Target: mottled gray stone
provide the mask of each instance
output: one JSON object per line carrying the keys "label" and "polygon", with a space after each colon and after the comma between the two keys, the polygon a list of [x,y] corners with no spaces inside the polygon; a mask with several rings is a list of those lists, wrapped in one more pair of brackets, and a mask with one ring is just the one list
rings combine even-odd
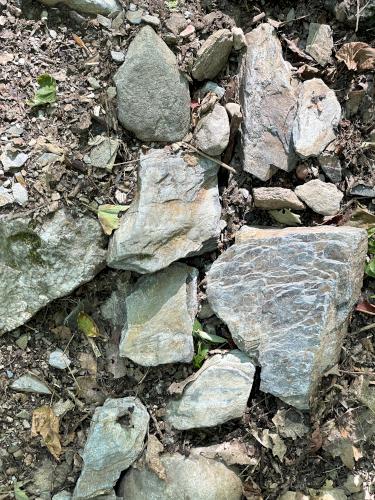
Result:
{"label": "mottled gray stone", "polygon": [[49,395],[51,392],[47,385],[41,380],[37,377],[31,374],[25,374],[13,382],[10,386],[10,388],[18,392],[45,394]]}
{"label": "mottled gray stone", "polygon": [[143,366],[153,366],[161,364],[180,362],[190,362],[194,354],[194,350],[192,333],[194,320],[197,312],[197,281],[198,273],[196,269],[180,263],[175,263],[163,270],[140,278],[131,294],[126,299],[126,306],[127,322],[122,332],[120,347],[120,355],[126,357]]}
{"label": "mottled gray stone", "polygon": [[104,248],[106,241],[98,222],[90,217],[71,217],[61,209],[51,218],[46,218],[42,225],[33,225],[31,219],[6,216],[0,218],[0,325],[0,335],[25,323],[40,309],[53,300],[68,294],[82,284],[91,280],[105,265],[106,252]]}
{"label": "mottled gray stone", "polygon": [[245,171],[250,173],[262,180],[267,180],[274,174],[277,168],[290,172],[296,165],[296,158],[293,147],[292,136],[292,128],[297,108],[298,82],[292,76],[290,64],[283,59],[281,44],[274,29],[269,23],[264,23],[246,35],[247,45],[247,50],[241,66],[240,87],[240,98],[243,116],[242,129],[242,144],[244,161],[243,166]]}
{"label": "mottled gray stone", "polygon": [[358,298],[363,278],[363,269],[367,247],[367,234],[364,230],[350,227],[321,227],[274,229],[261,229],[244,227],[238,234],[235,244],[223,253],[212,265],[207,275],[207,294],[209,302],[216,313],[228,326],[236,344],[258,362],[261,367],[261,390],[271,393],[297,408],[307,409],[321,377],[325,370],[337,362],[351,309]]}
{"label": "mottled gray stone", "polygon": [[203,456],[194,456],[186,457],[177,453],[172,454],[164,454],[159,458],[167,476],[165,480],[160,479],[156,473],[146,468],[141,469],[131,468],[126,474],[121,483],[120,492],[122,500],[174,500],[181,499],[208,500],[240,500],[242,496],[242,483],[239,477],[230,469],[220,462]]}
{"label": "mottled gray stone", "polygon": [[332,182],[337,183],[342,180],[342,169],[341,165],[340,160],[333,152],[325,151],[319,155],[318,160],[321,167],[324,173]]}
{"label": "mottled gray stone", "polygon": [[148,141],[174,142],[182,139],[188,133],[190,122],[190,98],[188,82],[178,69],[176,58],[174,54],[150,26],[146,26],[141,29],[128,48],[125,61],[114,76],[114,80],[117,88],[118,114],[121,124],[127,129],[131,131],[141,140]]}
{"label": "mottled gray stone", "polygon": [[164,150],[151,150],[149,154],[141,156],[139,172],[139,188],[135,199],[122,218],[119,229],[115,231],[109,246],[108,265],[115,268],[131,270],[141,273],[151,273],[166,267],[178,259],[203,253],[215,248],[220,230],[219,225],[221,210],[218,193],[216,164],[208,160],[189,154],[189,161],[196,159],[196,166],[186,164],[183,153],[171,154]]}
{"label": "mottled gray stone", "polygon": [[331,56],[333,47],[333,43],[332,30],[330,26],[325,24],[314,23],[310,23],[309,28],[309,32],[306,47],[306,52],[312,56],[320,65],[324,66],[331,61]]}
{"label": "mottled gray stone", "polygon": [[232,30],[233,40],[233,46],[234,50],[240,50],[246,46],[247,45],[246,38],[242,29],[238,27],[232,27],[231,32]]}
{"label": "mottled gray stone", "polygon": [[70,359],[69,358],[64,352],[60,350],[57,350],[50,353],[49,359],[48,361],[49,365],[55,368],[64,370],[64,369],[68,368],[71,363]]}
{"label": "mottled gray stone", "polygon": [[192,74],[193,78],[199,81],[212,79],[216,77],[218,73],[222,70],[227,62],[233,43],[233,36],[229,29],[220,29],[208,37],[198,51],[195,62],[192,69]]}
{"label": "mottled gray stone", "polygon": [[89,432],[82,456],[84,463],[82,471],[75,488],[73,495],[73,500],[82,500],[92,498],[107,494],[114,496],[113,487],[119,478],[122,471],[128,468],[138,457],[143,450],[144,442],[148,427],[149,417],[146,409],[140,401],[133,397],[116,399],[107,399],[102,407],[97,408],[92,418]]}
{"label": "mottled gray stone", "polygon": [[330,89],[326,85],[321,79],[313,78],[302,83],[298,101],[298,108],[296,117],[293,126],[293,139],[295,150],[303,159],[312,156],[318,156],[325,148],[325,147],[336,138],[335,130],[341,118],[341,108],[334,91]]}
{"label": "mottled gray stone", "polygon": [[70,500],[72,497],[71,493],[65,490],[64,490],[60,492],[54,495],[53,494],[52,500]]}
{"label": "mottled gray stone", "polygon": [[255,370],[254,366],[247,355],[240,351],[235,350],[223,355],[219,354],[215,355],[204,363],[201,369],[197,372],[194,380],[185,386],[181,398],[170,402],[167,408],[167,421],[175,428],[181,430],[205,427],[212,427],[242,416],[246,408],[253,381]]}
{"label": "mottled gray stone", "polygon": [[304,184],[297,186],[295,190],[296,195],[302,200],[315,212],[322,215],[336,215],[340,209],[340,203],[343,197],[343,193],[333,184],[324,182],[319,179],[314,179]]}
{"label": "mottled gray stone", "polygon": [[228,115],[224,107],[217,103],[212,110],[203,116],[198,122],[195,131],[195,143],[196,147],[205,153],[212,156],[219,156],[226,148],[229,142],[230,128]]}
{"label": "mottled gray stone", "polygon": [[254,206],[263,209],[285,209],[283,208],[298,210],[303,210],[305,206],[291,189],[276,187],[263,187],[259,188],[254,188],[253,191]]}
{"label": "mottled gray stone", "polygon": [[100,14],[104,15],[113,13],[121,11],[121,7],[116,0],[41,0],[43,4],[44,4],[50,7],[54,7],[58,4],[63,4],[69,8],[74,10],[78,12],[89,14]]}

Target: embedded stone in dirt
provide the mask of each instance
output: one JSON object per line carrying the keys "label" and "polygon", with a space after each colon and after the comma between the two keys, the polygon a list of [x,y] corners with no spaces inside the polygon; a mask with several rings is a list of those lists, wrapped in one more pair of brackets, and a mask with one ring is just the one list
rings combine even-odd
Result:
{"label": "embedded stone in dirt", "polygon": [[334,152],[328,151],[323,151],[318,158],[319,163],[324,173],[333,183],[339,183],[342,179],[342,169],[341,165],[340,160]]}
{"label": "embedded stone in dirt", "polygon": [[197,294],[197,279],[198,273],[196,269],[180,263],[175,263],[167,268],[154,274],[141,277],[136,284],[134,289],[126,299],[126,306],[127,322],[122,334],[120,346],[120,355],[126,357],[143,366],[153,366],[161,364],[180,362],[190,362],[194,354],[194,350],[192,333],[194,320],[198,309]]}
{"label": "embedded stone in dirt", "polygon": [[285,208],[297,210],[303,210],[305,206],[291,189],[276,187],[262,187],[253,189],[253,198],[255,207],[263,209],[281,209]]}
{"label": "embedded stone in dirt", "polygon": [[114,80],[117,88],[118,116],[121,123],[125,128],[133,132],[140,140],[147,141],[174,142],[182,139],[188,133],[190,122],[190,98],[188,82],[178,68],[176,57],[164,42],[149,25],[141,29],[128,48],[125,61],[114,76]]}
{"label": "embedded stone in dirt", "polygon": [[200,370],[194,374],[190,382],[186,381],[181,398],[170,402],[167,408],[167,421],[175,428],[181,430],[214,426],[242,416],[246,408],[253,381],[255,369],[249,357],[239,350],[234,350],[223,355],[219,354],[215,355],[204,363]]}
{"label": "embedded stone in dirt", "polygon": [[151,273],[166,267],[178,259],[204,253],[215,248],[220,231],[219,223],[221,212],[217,182],[217,167],[214,162],[191,154],[178,153],[173,154],[165,150],[151,150],[148,154],[140,156],[139,187],[135,200],[122,218],[119,229],[115,231],[109,246],[108,265],[115,268],[135,271],[141,273]]}
{"label": "embedded stone in dirt", "polygon": [[246,35],[247,49],[241,68],[240,87],[240,98],[243,116],[242,131],[242,142],[244,162],[244,170],[263,180],[269,179],[275,172],[277,168],[290,172],[296,165],[296,158],[293,147],[292,137],[292,128],[297,107],[298,83],[292,76],[290,64],[283,59],[281,44],[274,29],[270,24],[266,23],[259,26]]}
{"label": "embedded stone in dirt", "polygon": [[216,104],[213,109],[201,118],[197,124],[195,131],[195,143],[196,147],[205,153],[212,156],[219,156],[226,148],[229,141],[230,127],[228,115],[226,109],[219,104]]}
{"label": "embedded stone in dirt", "polygon": [[324,182],[319,179],[314,179],[302,185],[296,186],[295,191],[296,195],[302,200],[315,212],[322,215],[336,215],[340,209],[340,204],[344,194],[333,184]]}
{"label": "embedded stone in dirt", "polygon": [[119,3],[115,0],[41,0],[42,3],[50,7],[53,7],[60,3],[65,5],[65,6],[74,10],[75,11],[87,14],[100,14],[104,15],[122,11]]}
{"label": "embedded stone in dirt", "polygon": [[0,335],[25,323],[41,308],[56,298],[67,295],[80,285],[89,281],[105,266],[106,252],[105,248],[106,240],[98,222],[90,217],[74,218],[61,209],[51,218],[46,219],[41,226],[34,226],[31,220],[21,215],[17,218],[6,216],[0,218],[0,273],[2,277],[0,281]]}
{"label": "embedded stone in dirt", "polygon": [[300,409],[309,409],[310,398],[314,395],[323,372],[337,362],[347,327],[348,317],[358,297],[362,285],[363,271],[367,248],[367,234],[365,230],[348,227],[310,227],[278,229],[261,229],[245,227],[238,234],[235,244],[223,253],[212,265],[207,275],[207,294],[209,302],[216,314],[228,325],[235,343],[261,366],[261,390],[272,394]]}
{"label": "embedded stone in dirt", "polygon": [[306,47],[306,52],[312,56],[320,65],[324,66],[330,62],[331,62],[331,58],[332,50],[334,45],[333,43],[332,30],[330,26],[325,24],[314,23],[310,23],[309,28],[309,32]]}
{"label": "embedded stone in dirt", "polygon": [[107,399],[103,406],[96,409],[92,419],[87,439],[82,456],[84,462],[82,471],[75,488],[73,495],[73,500],[81,500],[100,497],[98,495],[114,495],[113,488],[120,476],[121,472],[128,468],[138,457],[142,451],[149,421],[149,416],[146,409],[138,399],[133,397],[114,399]]}
{"label": "embedded stone in dirt", "polygon": [[214,79],[226,64],[233,45],[233,37],[231,31],[227,29],[220,29],[208,37],[198,51],[195,62],[192,69],[192,74],[193,78],[199,81]]}
{"label": "embedded stone in dirt", "polygon": [[45,394],[49,395],[51,392],[48,386],[41,380],[37,377],[32,374],[25,374],[13,382],[10,386],[10,388],[18,392],[34,393],[41,394]]}

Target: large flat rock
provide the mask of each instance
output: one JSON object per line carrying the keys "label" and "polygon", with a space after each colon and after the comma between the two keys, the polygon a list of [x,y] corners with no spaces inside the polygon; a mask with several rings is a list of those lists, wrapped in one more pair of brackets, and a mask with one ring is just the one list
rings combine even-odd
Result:
{"label": "large flat rock", "polygon": [[324,371],[335,364],[338,359],[350,312],[358,297],[362,284],[363,270],[367,247],[367,234],[365,230],[348,227],[318,227],[312,228],[260,229],[244,227],[239,233],[235,243],[214,262],[207,275],[207,292],[209,303],[218,316],[228,325],[235,343],[261,366],[261,390],[268,392],[301,409],[308,409],[310,400]]}
{"label": "large flat rock", "polygon": [[119,229],[115,231],[109,246],[108,265],[115,268],[135,271],[141,273],[151,273],[166,267],[178,259],[194,255],[198,255],[215,248],[220,231],[219,224],[221,211],[217,183],[217,165],[211,161],[189,154],[189,161],[195,160],[195,165],[189,165],[184,159],[184,153],[171,154],[164,150],[152,150],[149,154],[142,156],[140,160],[138,192],[135,199],[123,217]]}
{"label": "large flat rock", "polygon": [[6,216],[0,218],[0,335],[25,323],[40,309],[53,300],[66,295],[82,284],[91,280],[105,265],[106,252],[105,248],[106,240],[98,222],[90,217],[74,218],[61,209],[51,218],[46,219],[42,225],[34,225],[30,218]]}
{"label": "large flat rock", "polygon": [[104,15],[113,14],[121,11],[121,5],[115,0],[41,0],[43,4],[44,4],[50,7],[54,7],[58,4],[62,4],[69,8],[81,13],[90,14],[100,14]]}

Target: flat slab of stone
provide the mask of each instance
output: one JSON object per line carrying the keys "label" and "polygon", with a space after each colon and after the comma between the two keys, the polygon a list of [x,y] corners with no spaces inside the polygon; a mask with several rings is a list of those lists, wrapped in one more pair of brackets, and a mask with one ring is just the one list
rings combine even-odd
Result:
{"label": "flat slab of stone", "polygon": [[96,498],[102,495],[111,495],[115,498],[113,487],[119,478],[122,471],[126,470],[138,457],[144,448],[144,441],[148,428],[149,416],[146,409],[138,399],[133,397],[114,399],[109,398],[105,401],[104,405],[96,409],[92,419],[88,436],[82,456],[84,463],[82,471],[75,488],[73,495],[73,500],[83,500]]}
{"label": "flat slab of stone", "polygon": [[331,57],[334,44],[333,43],[332,30],[330,26],[325,24],[314,23],[310,23],[309,28],[309,32],[306,47],[306,52],[314,58],[320,65],[324,66],[330,62],[331,62]]}
{"label": "flat slab of stone", "polygon": [[121,7],[119,3],[115,0],[41,0],[43,4],[44,4],[50,7],[53,7],[60,3],[63,4],[69,8],[81,13],[90,14],[99,14],[106,15],[117,12],[121,12]]}
{"label": "flat slab of stone", "polygon": [[207,275],[207,296],[212,309],[229,327],[234,342],[261,366],[261,390],[268,392],[301,409],[308,409],[310,399],[314,394],[323,372],[337,362],[346,330],[348,317],[357,299],[362,285],[364,264],[367,248],[367,234],[365,230],[348,227],[321,227],[269,229],[244,227],[238,234],[235,244],[223,253],[212,265]]}
{"label": "flat slab of stone", "polygon": [[17,392],[44,394],[48,395],[52,393],[47,385],[47,384],[34,375],[32,374],[25,374],[20,377],[13,382],[10,386],[10,388]]}
{"label": "flat slab of stone", "polygon": [[292,190],[278,187],[263,187],[259,188],[253,188],[253,194],[254,206],[263,209],[285,209],[283,208],[298,210],[303,210],[305,206]]}
{"label": "flat slab of stone", "polygon": [[126,309],[127,321],[122,333],[120,345],[120,356],[126,357],[143,366],[155,366],[161,364],[180,362],[190,362],[194,354],[194,349],[192,333],[194,320],[198,309],[197,294],[197,284],[198,270],[181,263],[175,263],[165,269],[153,274],[144,276],[139,279],[134,289],[126,299]]}
{"label": "flat slab of stone", "polygon": [[290,172],[296,165],[296,158],[293,147],[292,136],[292,128],[297,108],[298,82],[292,76],[290,64],[283,59],[282,47],[274,29],[267,23],[263,23],[246,35],[247,48],[241,68],[240,95],[243,116],[242,129],[243,166],[244,170],[264,181],[270,178],[275,172],[277,168]]}
{"label": "flat slab of stone", "polygon": [[228,145],[230,132],[230,127],[228,115],[226,109],[219,104],[216,104],[213,109],[201,118],[198,122],[195,131],[195,146],[206,154],[213,156],[221,155]]}
{"label": "flat slab of stone", "polygon": [[118,113],[119,120],[124,127],[134,133],[140,140],[147,141],[174,142],[182,140],[188,132],[190,123],[190,98],[188,82],[179,70],[175,56],[165,43],[150,26],[145,26],[139,32],[129,46],[125,61],[114,76],[117,91]]}
{"label": "flat slab of stone", "polygon": [[167,408],[167,421],[175,428],[181,430],[214,426],[242,416],[246,408],[254,377],[255,367],[247,355],[241,351],[235,350],[223,355],[219,354],[215,355],[204,363],[202,367],[195,375],[195,379],[186,385],[180,399],[171,401]]}
{"label": "flat slab of stone", "polygon": [[106,241],[99,223],[90,217],[73,217],[61,209],[51,218],[47,218],[41,226],[34,226],[30,218],[0,217],[0,297],[0,335],[12,330],[28,321],[36,312],[54,299],[67,295],[80,285],[91,280],[105,266],[106,252],[105,247]]}
{"label": "flat slab of stone", "polygon": [[145,273],[154,272],[166,267],[178,259],[204,253],[215,248],[220,231],[219,223],[221,212],[217,183],[217,165],[211,161],[188,153],[189,162],[194,162],[194,167],[185,161],[186,154],[180,152],[173,154],[165,150],[151,150],[149,154],[141,156],[140,160],[138,192],[133,202],[122,218],[119,229],[115,231],[109,245],[108,264],[111,267]]}
{"label": "flat slab of stone", "polygon": [[222,29],[215,32],[207,38],[198,51],[195,62],[192,69],[192,75],[194,79],[199,81],[210,80],[216,77],[218,73],[222,70],[227,62],[233,43],[233,37],[231,31],[227,29]]}
{"label": "flat slab of stone", "polygon": [[332,183],[324,182],[319,179],[314,179],[302,185],[297,186],[295,190],[296,195],[302,200],[315,212],[322,215],[334,215],[338,213],[340,209],[340,204],[344,194]]}

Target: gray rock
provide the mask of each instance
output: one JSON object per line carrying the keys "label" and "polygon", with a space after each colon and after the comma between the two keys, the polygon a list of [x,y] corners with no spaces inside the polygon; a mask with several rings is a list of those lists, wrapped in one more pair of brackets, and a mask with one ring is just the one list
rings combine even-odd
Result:
{"label": "gray rock", "polygon": [[120,355],[126,357],[143,366],[153,366],[161,364],[180,362],[190,362],[194,354],[194,350],[192,333],[194,320],[198,309],[197,296],[197,282],[198,270],[180,263],[176,263],[155,274],[140,277],[133,291],[126,299],[126,305],[127,323],[123,330],[120,346]]}
{"label": "gray rock", "polygon": [[312,156],[318,156],[325,148],[325,147],[336,138],[335,130],[341,118],[341,108],[334,91],[328,88],[322,80],[314,78],[303,82],[298,100],[298,108],[296,117],[293,126],[293,138],[295,150],[303,159]]}
{"label": "gray rock", "polygon": [[34,393],[41,394],[45,394],[49,395],[51,392],[47,385],[41,380],[37,377],[31,374],[25,374],[13,382],[10,386],[10,388],[18,392]]}
{"label": "gray rock", "polygon": [[360,183],[353,186],[350,190],[350,194],[353,196],[358,196],[366,198],[370,198],[375,197],[375,187],[372,185],[368,185]]}
{"label": "gray rock", "polygon": [[238,27],[232,27],[231,32],[232,30],[233,40],[233,47],[236,51],[240,50],[246,46],[247,45],[246,38],[242,29]]}
{"label": "gray rock", "polygon": [[254,366],[247,355],[240,351],[235,350],[223,355],[219,354],[215,355],[204,363],[202,367],[195,375],[194,380],[185,386],[181,398],[170,402],[167,408],[167,420],[174,428],[182,430],[220,425],[232,419],[241,418],[246,408],[253,381],[255,370]]}
{"label": "gray rock", "polygon": [[235,244],[223,253],[212,265],[207,275],[207,297],[214,311],[228,326],[236,344],[258,362],[261,367],[261,390],[268,392],[301,409],[308,409],[310,398],[314,395],[322,374],[337,362],[351,309],[357,300],[363,280],[363,268],[367,247],[367,234],[364,230],[350,227],[321,227],[311,228],[260,229],[245,227],[238,233]]}
{"label": "gray rock", "polygon": [[98,135],[90,143],[92,146],[89,157],[91,165],[96,168],[106,169],[111,171],[115,162],[119,145],[119,140],[116,138],[112,138]]}
{"label": "gray rock", "polygon": [[325,24],[314,23],[310,23],[309,28],[309,32],[306,47],[306,52],[312,56],[320,65],[324,66],[331,62],[331,58],[332,50],[334,45],[333,43],[332,30],[330,26]]}
{"label": "gray rock", "polygon": [[156,16],[151,15],[147,14],[142,17],[142,22],[143,22],[150,25],[155,27],[159,27],[161,23],[159,18]]}
{"label": "gray rock", "polygon": [[194,456],[186,457],[177,453],[161,455],[160,461],[166,475],[166,480],[162,479],[154,472],[147,468],[140,469],[131,467],[122,480],[120,488],[120,495],[123,500],[175,500],[179,499],[210,500],[240,500],[242,496],[242,483],[239,477],[230,469],[220,462],[200,456]]}
{"label": "gray rock", "polygon": [[120,51],[115,51],[111,50],[110,54],[113,61],[119,64],[123,63],[125,59],[125,55],[124,52]]}
{"label": "gray rock", "polygon": [[58,350],[57,350],[50,353],[49,359],[48,361],[49,365],[55,368],[64,370],[70,366],[71,362],[67,355],[62,351]]}
{"label": "gray rock", "polygon": [[243,167],[245,171],[250,173],[264,181],[270,178],[275,172],[277,168],[290,172],[296,165],[296,158],[293,147],[292,134],[292,128],[297,108],[298,84],[297,80],[293,79],[290,64],[283,59],[282,47],[274,29],[270,24],[266,23],[261,25],[246,35],[248,46],[241,66],[240,87],[240,99],[243,117],[242,128]]}
{"label": "gray rock", "polygon": [[131,43],[128,50],[125,61],[114,77],[117,89],[118,107],[119,120],[124,127],[133,132],[140,140],[149,141],[174,142],[182,139],[188,133],[190,122],[190,98],[187,80],[179,71],[174,54],[150,26],[144,26]]}
{"label": "gray rock", "polygon": [[12,194],[14,199],[19,205],[23,206],[27,204],[28,200],[28,192],[27,190],[22,184],[18,183],[14,183],[12,186]]}
{"label": "gray rock", "polygon": [[143,450],[144,442],[148,427],[149,417],[146,409],[138,399],[131,397],[116,399],[107,399],[102,407],[97,408],[93,416],[84,450],[82,456],[84,463],[82,471],[75,488],[73,495],[73,500],[80,500],[95,498],[100,495],[114,495],[113,487],[120,476],[121,472],[128,468],[138,457]]}
{"label": "gray rock", "polygon": [[197,124],[195,131],[195,143],[196,147],[205,153],[212,156],[219,156],[226,148],[229,142],[230,128],[228,115],[224,107],[217,103],[214,107],[213,110],[204,115]]}
{"label": "gray rock", "polygon": [[14,203],[15,200],[10,192],[2,186],[0,186],[0,207],[6,206],[6,205]]}
{"label": "gray rock", "polygon": [[215,32],[207,38],[198,51],[195,62],[192,69],[192,74],[193,78],[199,81],[206,80],[210,80],[216,77],[219,72],[223,69],[226,64],[233,45],[233,36],[229,29],[222,29]]}
{"label": "gray rock", "polygon": [[296,195],[302,200],[315,212],[322,215],[336,215],[340,209],[340,204],[344,194],[333,184],[324,182],[319,179],[314,179],[302,185],[296,186],[295,191]]}
{"label": "gray rock", "polygon": [[46,219],[42,225],[32,225],[30,219],[21,217],[4,216],[0,218],[0,281],[0,335],[25,323],[40,309],[53,300],[68,294],[82,284],[91,280],[105,265],[106,252],[104,248],[106,240],[97,221],[88,217],[73,218],[61,209],[51,218]]}
{"label": "gray rock", "polygon": [[141,24],[144,12],[142,9],[138,9],[140,10],[130,11],[132,10],[127,11],[126,16],[127,21],[134,25],[138,25]]}
{"label": "gray rock", "polygon": [[232,116],[242,117],[241,107],[239,104],[232,102],[231,103],[227,103],[225,106],[225,108],[228,114],[231,119],[234,117]]}
{"label": "gray rock", "polygon": [[194,167],[187,164],[182,153],[170,154],[164,150],[151,150],[149,154],[141,156],[139,172],[139,190],[133,202],[122,218],[119,229],[115,231],[109,245],[108,266],[120,269],[125,269],[143,273],[150,273],[166,267],[178,259],[204,253],[215,248],[220,231],[219,224],[221,209],[219,201],[217,182],[217,165],[211,161],[189,154],[189,160],[197,161]]}
{"label": "gray rock", "polygon": [[278,187],[262,187],[260,188],[254,188],[253,191],[254,206],[263,209],[280,209],[287,208],[297,210],[303,210],[305,206],[291,189],[287,189]]}
{"label": "gray rock", "polygon": [[53,494],[52,500],[71,500],[72,496],[71,493],[65,490],[64,490],[60,492],[54,495]]}
{"label": "gray rock", "polygon": [[319,155],[318,160],[321,167],[324,173],[333,183],[339,183],[342,179],[342,169],[340,161],[338,157],[332,152],[329,151],[325,151]]}
{"label": "gray rock", "polygon": [[81,13],[92,14],[100,14],[104,15],[113,13],[121,11],[121,7],[116,0],[41,0],[43,4],[44,4],[50,7],[54,7],[58,4],[63,4],[69,8]]}
{"label": "gray rock", "polygon": [[29,155],[12,148],[9,143],[4,149],[0,157],[1,162],[3,166],[5,172],[10,171],[16,171],[20,170],[23,165],[25,164],[29,157]]}
{"label": "gray rock", "polygon": [[208,92],[212,92],[217,95],[220,100],[223,97],[225,93],[225,89],[217,84],[216,82],[208,81],[207,80],[198,93],[202,96],[205,96]]}

